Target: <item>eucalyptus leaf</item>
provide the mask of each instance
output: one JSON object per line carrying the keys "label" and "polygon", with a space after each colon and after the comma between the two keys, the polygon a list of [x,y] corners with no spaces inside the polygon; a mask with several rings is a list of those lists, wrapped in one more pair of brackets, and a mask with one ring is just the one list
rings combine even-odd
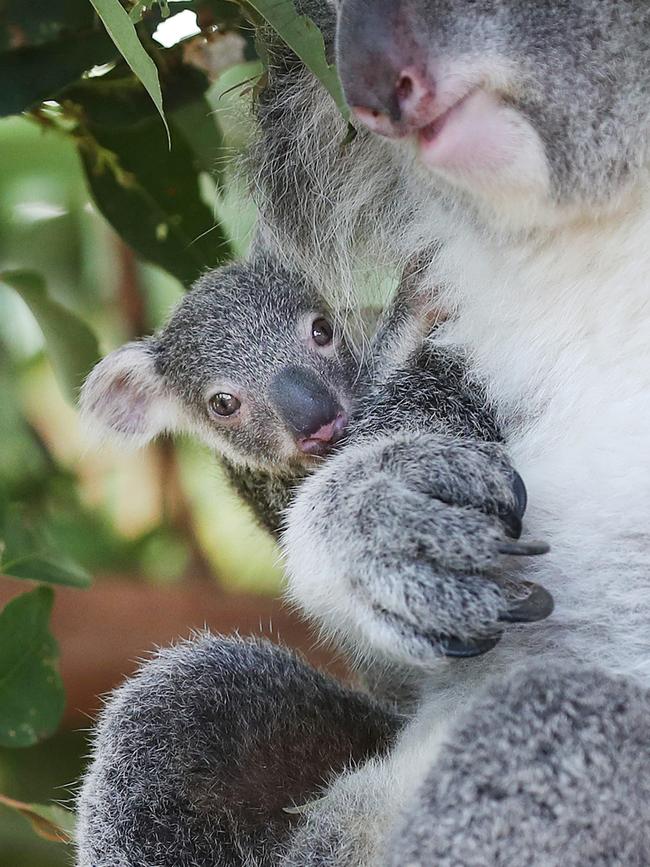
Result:
{"label": "eucalyptus leaf", "polygon": [[197,158],[180,127],[173,126],[175,147],[168,152],[161,135],[156,135],[156,122],[151,118],[121,129],[98,125],[89,127],[95,140],[88,140],[80,151],[92,195],[99,209],[125,241],[142,257],[157,264],[175,276],[186,288],[208,268],[215,267],[232,257],[230,246],[212,210],[201,198]]}
{"label": "eucalyptus leaf", "polygon": [[328,63],[322,34],[318,27],[308,16],[299,14],[296,9],[293,0],[244,0],[242,6],[251,8],[268,23],[319,80],[331,95],[345,120],[349,121],[350,115],[335,65]]}
{"label": "eucalyptus leaf", "polygon": [[58,647],[47,629],[54,596],[50,587],[40,587],[11,600],[0,613],[0,746],[15,747],[28,747],[50,735],[56,730],[63,713],[65,702],[64,690],[58,669]]}
{"label": "eucalyptus leaf", "polygon": [[166,130],[169,147],[171,148],[171,136],[168,124],[164,113],[162,93],[159,80],[157,67],[140,42],[133,22],[119,0],[90,0],[112,40],[134,73],[141,82],[149,94],[160,115]]}
{"label": "eucalyptus leaf", "polygon": [[52,540],[42,521],[34,522],[27,510],[22,504],[13,503],[5,505],[0,511],[0,573],[12,578],[84,588],[92,584],[92,578],[83,568],[62,554]]}
{"label": "eucalyptus leaf", "polygon": [[99,359],[100,355],[96,337],[90,329],[78,316],[50,297],[43,277],[35,272],[22,270],[0,272],[0,282],[7,284],[21,296],[35,317],[44,335],[49,357],[62,388],[71,402],[76,403],[79,389],[86,375]]}
{"label": "eucalyptus leaf", "polygon": [[87,588],[92,582],[92,578],[85,570],[75,564],[65,563],[60,563],[55,560],[42,555],[35,554],[26,556],[15,561],[10,561],[6,564],[0,562],[0,572],[6,576],[18,579],[36,581],[44,583]]}
{"label": "eucalyptus leaf", "polygon": [[70,843],[74,841],[76,818],[74,813],[56,804],[42,804],[28,803],[16,800],[0,793],[0,804],[21,814],[30,822],[35,833],[45,839],[53,842]]}

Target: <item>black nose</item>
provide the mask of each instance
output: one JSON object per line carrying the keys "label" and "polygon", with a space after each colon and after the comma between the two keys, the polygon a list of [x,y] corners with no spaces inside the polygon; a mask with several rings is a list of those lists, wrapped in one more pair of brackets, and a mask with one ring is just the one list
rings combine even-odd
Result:
{"label": "black nose", "polygon": [[325,445],[333,442],[340,437],[347,421],[345,413],[339,403],[319,377],[308,369],[290,366],[285,368],[274,377],[269,387],[269,396],[276,410],[295,438],[302,450],[311,453],[319,453],[318,443]]}

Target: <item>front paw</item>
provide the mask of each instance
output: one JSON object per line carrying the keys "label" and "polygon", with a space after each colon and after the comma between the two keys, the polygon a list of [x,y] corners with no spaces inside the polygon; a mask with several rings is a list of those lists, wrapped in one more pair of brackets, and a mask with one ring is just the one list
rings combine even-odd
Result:
{"label": "front paw", "polygon": [[303,484],[289,513],[284,543],[290,580],[290,594],[301,607],[334,632],[371,651],[379,648],[393,658],[426,663],[433,655],[472,656],[495,646],[506,622],[531,622],[549,616],[553,600],[543,588],[506,577],[512,554],[544,554],[547,545],[518,541],[526,499],[525,488],[499,444],[455,442],[423,434],[361,441],[347,447]]}

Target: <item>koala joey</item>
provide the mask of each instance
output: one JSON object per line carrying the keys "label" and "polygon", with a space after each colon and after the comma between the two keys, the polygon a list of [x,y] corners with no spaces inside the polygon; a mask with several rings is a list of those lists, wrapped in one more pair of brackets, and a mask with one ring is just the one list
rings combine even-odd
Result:
{"label": "koala joey", "polygon": [[[389,475],[410,446],[410,436],[428,432],[427,447],[446,445],[444,473],[421,480],[423,494],[434,486],[438,497],[460,503],[451,521],[439,510],[423,516],[420,544],[428,544],[430,556],[459,577],[473,556],[457,548],[458,535],[467,519],[496,559],[501,553],[535,554],[535,546],[517,542],[526,500],[525,487],[504,456],[498,425],[480,385],[467,377],[465,361],[457,351],[433,348],[427,335],[430,325],[411,273],[407,272],[362,361],[353,352],[345,330],[310,285],[266,257],[207,274],[185,298],[158,335],[113,352],[90,374],[82,394],[82,410],[88,421],[105,433],[143,443],[161,430],[187,430],[226,457],[237,486],[268,528],[277,534],[282,512],[307,474],[327,466],[326,452],[367,451],[369,479],[377,472],[377,443],[384,444],[379,463]],[[312,669],[291,653],[267,644],[206,636],[163,652],[109,702],[98,731],[92,763],[79,799],[79,864],[85,867],[154,867],[194,867],[307,863],[304,836],[310,833],[297,807],[322,795],[324,783],[353,763],[381,763],[411,711],[418,687],[411,673],[385,661],[362,672],[375,697],[344,687]],[[546,592],[531,585],[503,611],[503,621],[528,621],[547,617],[553,604]],[[472,657],[493,648],[498,636],[471,639],[452,634],[443,620],[436,627],[439,652],[449,658]],[[342,510],[372,513],[381,503],[346,501],[346,490],[357,486],[357,477],[330,477]],[[461,504],[469,477],[485,518],[476,522]],[[363,594],[364,560],[372,564],[381,553],[370,538],[367,550],[359,550],[358,587]],[[441,587],[422,588],[422,605],[433,605]],[[399,595],[399,575],[387,574],[386,595]],[[471,581],[454,602],[472,608]],[[486,561],[477,566],[485,581],[491,565]],[[365,858],[354,841],[350,858]],[[418,642],[405,624],[405,641]],[[238,428],[228,424],[236,412],[241,418]]]}
{"label": "koala joey", "polygon": [[204,275],[181,302],[158,335],[124,345],[97,364],[83,387],[80,404],[83,418],[96,433],[140,446],[164,431],[190,433],[220,455],[228,475],[265,527],[276,534],[292,488],[343,438],[366,373],[360,355],[363,345],[353,326],[334,314],[312,285],[268,257],[258,257],[252,262],[229,265]]}

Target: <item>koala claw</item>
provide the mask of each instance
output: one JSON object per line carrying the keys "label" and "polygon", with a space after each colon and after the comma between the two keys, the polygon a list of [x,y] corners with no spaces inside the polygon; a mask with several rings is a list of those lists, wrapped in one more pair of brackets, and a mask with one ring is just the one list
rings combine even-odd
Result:
{"label": "koala claw", "polygon": [[507,538],[502,517],[507,515],[515,532],[525,505],[525,488],[500,444],[449,440],[433,434],[405,433],[351,443],[303,483],[290,509],[283,539],[291,598],[327,629],[362,641],[369,652],[376,649],[400,661],[428,665],[442,655],[459,658],[477,656],[490,650],[498,644],[503,623],[531,623],[550,615],[553,603],[546,591],[521,579],[502,555],[531,556],[548,552],[546,543]]}
{"label": "koala claw", "polygon": [[499,518],[504,526],[506,534],[511,538],[516,539],[520,538],[522,531],[522,520],[513,510],[498,512]]}
{"label": "koala claw", "polygon": [[451,658],[470,658],[482,655],[490,651],[498,644],[502,637],[502,633],[498,633],[493,635],[466,641],[452,637],[446,637],[441,640],[441,649],[444,656]]}
{"label": "koala claw", "polygon": [[515,539],[519,539],[522,532],[522,519],[527,506],[527,491],[524,483],[519,473],[515,469],[514,473],[512,489],[514,499],[514,503],[509,507],[504,507],[498,511],[498,516],[505,527],[507,535]]}
{"label": "koala claw", "polygon": [[554,608],[554,601],[552,595],[544,588],[531,582],[526,582],[531,589],[529,595],[519,602],[511,606],[508,611],[500,615],[499,621],[509,623],[529,623],[543,620],[551,614]]}
{"label": "koala claw", "polygon": [[546,543],[540,541],[522,542],[517,541],[511,542],[503,543],[498,546],[498,552],[501,554],[515,556],[536,556],[548,553],[550,546]]}
{"label": "koala claw", "polygon": [[522,518],[526,510],[527,504],[527,490],[523,480],[519,473],[515,469],[514,474],[513,490],[515,498],[515,506],[516,512],[519,518]]}

